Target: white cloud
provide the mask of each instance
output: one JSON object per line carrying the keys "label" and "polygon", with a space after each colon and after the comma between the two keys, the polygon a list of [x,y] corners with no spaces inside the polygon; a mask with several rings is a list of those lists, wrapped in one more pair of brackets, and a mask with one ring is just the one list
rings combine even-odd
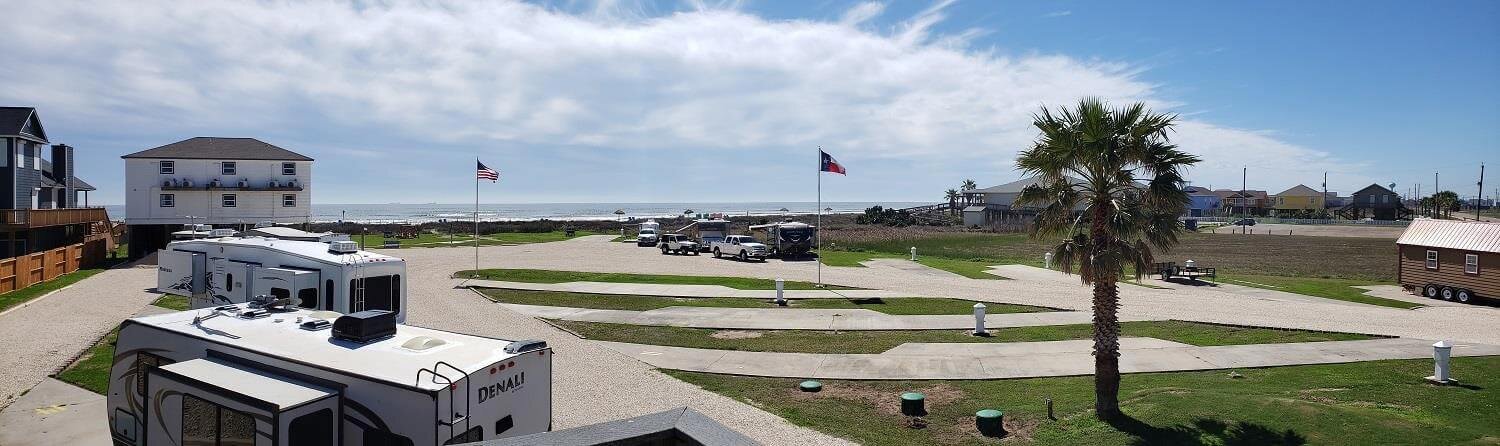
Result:
{"label": "white cloud", "polygon": [[1072,14],[1072,10],[1061,10],[1047,13],[1042,16],[1044,18],[1055,18],[1068,16]]}
{"label": "white cloud", "polygon": [[[1082,96],[1101,96],[1117,102],[1144,101],[1161,110],[1175,106],[1130,64],[1043,54],[1010,56],[968,45],[982,30],[934,34],[952,0],[939,1],[886,33],[860,26],[885,12],[882,2],[864,2],[849,8],[837,21],[769,20],[735,10],[733,3],[698,4],[687,10],[652,14],[634,3],[602,2],[594,9],[573,14],[522,3],[498,2],[344,4],[340,3],[176,2],[21,2],[8,9],[23,20],[11,24],[0,48],[14,63],[0,68],[0,101],[50,104],[49,116],[66,113],[97,126],[127,127],[169,123],[187,134],[229,127],[245,131],[278,128],[313,118],[406,140],[436,138],[442,143],[573,146],[629,151],[659,149],[800,151],[817,144],[837,148],[842,159],[946,159],[953,166],[988,165],[1011,157],[1034,137],[1029,116],[1043,104],[1070,104]],[[1237,176],[1240,164],[1341,165],[1326,154],[1280,142],[1265,134],[1184,120],[1178,141],[1209,159],[1197,173]]]}

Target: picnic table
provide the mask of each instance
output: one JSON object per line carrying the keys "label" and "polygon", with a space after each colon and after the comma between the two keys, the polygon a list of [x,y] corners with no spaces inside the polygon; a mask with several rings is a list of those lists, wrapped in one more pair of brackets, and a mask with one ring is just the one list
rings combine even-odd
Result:
{"label": "picnic table", "polygon": [[1156,274],[1160,276],[1162,280],[1168,280],[1174,277],[1179,277],[1194,281],[1198,281],[1206,277],[1216,282],[1216,268],[1212,267],[1203,267],[1194,265],[1190,266],[1180,266],[1173,262],[1166,262],[1164,263],[1156,263]]}

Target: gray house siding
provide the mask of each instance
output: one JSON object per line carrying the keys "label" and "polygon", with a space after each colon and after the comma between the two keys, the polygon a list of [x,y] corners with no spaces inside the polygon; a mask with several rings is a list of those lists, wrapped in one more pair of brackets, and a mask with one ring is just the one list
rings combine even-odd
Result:
{"label": "gray house siding", "polygon": [[24,142],[17,144],[22,157],[20,162],[11,163],[14,174],[14,183],[12,196],[14,200],[12,209],[32,209],[32,195],[40,185],[40,172],[36,164],[37,156],[41,146],[33,142]]}
{"label": "gray house siding", "polygon": [[4,140],[3,146],[5,159],[3,165],[6,167],[0,168],[0,186],[0,209],[14,209],[14,202],[15,192],[14,181],[15,177],[14,164],[16,149],[17,151],[15,138],[0,138]]}

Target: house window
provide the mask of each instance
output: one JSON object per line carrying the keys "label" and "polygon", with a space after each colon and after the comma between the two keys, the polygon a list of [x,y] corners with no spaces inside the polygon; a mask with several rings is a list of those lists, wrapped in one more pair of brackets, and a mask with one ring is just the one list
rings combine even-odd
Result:
{"label": "house window", "polygon": [[236,162],[222,162],[221,167],[221,175],[237,175],[237,167]]}
{"label": "house window", "polygon": [[282,176],[283,175],[291,176],[296,175],[296,164],[292,162],[286,162],[281,165]]}
{"label": "house window", "polygon": [[236,207],[237,203],[237,198],[236,194],[224,194],[221,198],[221,207]]}
{"label": "house window", "polygon": [[1426,250],[1426,269],[1437,270],[1438,268],[1438,252],[1435,250]]}
{"label": "house window", "polygon": [[175,161],[159,161],[159,174],[168,175],[175,174]]}
{"label": "house window", "polygon": [[159,201],[160,207],[175,207],[175,194],[160,194]]}
{"label": "house window", "polygon": [[283,203],[283,207],[296,207],[296,194],[283,194],[282,197]]}
{"label": "house window", "polygon": [[1465,254],[1465,274],[1479,274],[1479,256],[1476,254]]}

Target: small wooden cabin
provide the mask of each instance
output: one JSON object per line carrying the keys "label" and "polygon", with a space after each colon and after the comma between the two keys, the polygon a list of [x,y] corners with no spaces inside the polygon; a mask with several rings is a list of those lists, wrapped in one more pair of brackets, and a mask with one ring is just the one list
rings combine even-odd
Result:
{"label": "small wooden cabin", "polygon": [[1427,219],[1421,218],[1413,221],[1396,243],[1398,251],[1398,282],[1406,289],[1422,296],[1471,303],[1480,298],[1500,299],[1500,223]]}

